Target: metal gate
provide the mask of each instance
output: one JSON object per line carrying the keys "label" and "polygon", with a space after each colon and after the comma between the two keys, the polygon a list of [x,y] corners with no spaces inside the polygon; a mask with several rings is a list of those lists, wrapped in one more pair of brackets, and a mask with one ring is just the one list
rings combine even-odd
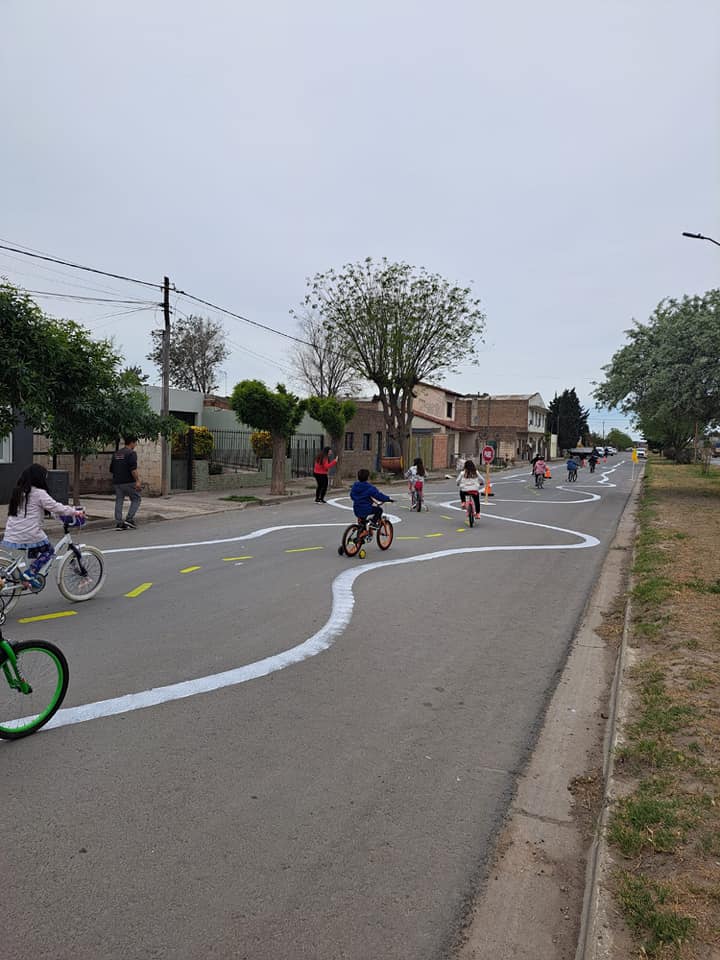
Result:
{"label": "metal gate", "polygon": [[322,449],[324,439],[323,435],[301,434],[295,434],[290,439],[288,446],[288,456],[291,462],[291,477],[298,477],[312,476],[314,463],[317,456]]}

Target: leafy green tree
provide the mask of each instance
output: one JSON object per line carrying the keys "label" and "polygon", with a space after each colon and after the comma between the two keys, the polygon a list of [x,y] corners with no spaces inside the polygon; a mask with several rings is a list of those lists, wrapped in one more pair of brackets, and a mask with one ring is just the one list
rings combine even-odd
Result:
{"label": "leafy green tree", "polygon": [[343,440],[346,426],[355,415],[357,411],[357,404],[351,400],[339,400],[334,396],[328,397],[310,397],[307,401],[307,410],[311,417],[320,422],[330,438],[330,444],[338,458],[338,475],[342,456]]}
{"label": "leafy green tree", "polygon": [[613,428],[608,433],[606,439],[606,444],[615,448],[618,450],[626,450],[634,446],[632,438],[627,434],[617,428]]}
{"label": "leafy green tree", "polygon": [[163,432],[170,432],[175,423],[174,418],[162,418],[151,410],[147,396],[132,372],[120,373],[120,359],[115,353],[112,343],[108,340],[94,341],[83,328],[74,323],[65,322],[62,340],[58,340],[55,362],[62,375],[53,382],[50,392],[50,412],[46,414],[40,427],[49,436],[52,452],[73,453],[73,497],[78,502],[81,458],[94,454],[123,436],[154,437]]}
{"label": "leafy green tree", "polygon": [[263,382],[256,380],[244,380],[237,384],[233,390],[230,403],[239,420],[256,430],[267,430],[272,435],[272,451],[273,455],[271,479],[271,493],[282,496],[285,492],[285,470],[287,443],[298,427],[305,411],[306,402],[289,392],[283,384],[278,384],[275,392],[271,392]]}
{"label": "leafy green tree", "polygon": [[39,428],[51,407],[50,393],[58,377],[62,377],[62,371],[55,360],[63,345],[63,323],[45,317],[39,307],[28,295],[7,283],[0,285],[0,393],[0,436],[5,436],[14,428],[20,414],[28,426]]}
{"label": "leafy green tree", "polygon": [[[198,391],[206,395],[217,389],[219,368],[229,354],[225,331],[221,323],[202,317],[190,315],[176,320],[171,326],[169,352],[169,377],[171,385],[177,388]],[[153,348],[147,357],[162,373],[163,359],[163,332],[152,332]]]}
{"label": "leafy green tree", "polygon": [[472,298],[470,289],[452,285],[440,276],[406,264],[368,259],[320,274],[309,280],[304,306],[307,311],[322,318],[333,341],[350,362],[357,376],[376,385],[389,436],[406,462],[415,387],[425,379],[439,380],[461,362],[476,362],[476,338],[481,338],[485,327],[485,317],[477,300]]}
{"label": "leafy green tree", "polygon": [[671,447],[679,451],[688,446],[693,438],[720,421],[720,290],[714,288],[703,295],[661,300],[646,324],[637,322],[626,333],[629,342],[618,350],[605,370],[605,380],[596,387],[594,394],[598,406],[620,409],[633,417],[647,439],[663,448]]}
{"label": "leafy green tree", "polygon": [[559,397],[556,393],[549,405],[548,423],[551,429],[558,434],[558,446],[560,450],[572,449],[589,434],[588,420],[589,410],[582,407],[574,387],[569,389],[565,389]]}

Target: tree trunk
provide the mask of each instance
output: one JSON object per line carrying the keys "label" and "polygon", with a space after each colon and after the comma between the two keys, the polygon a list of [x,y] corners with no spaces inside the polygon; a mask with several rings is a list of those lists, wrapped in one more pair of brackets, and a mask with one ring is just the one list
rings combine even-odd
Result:
{"label": "tree trunk", "polygon": [[283,435],[272,434],[272,456],[271,487],[270,492],[274,495],[285,495],[286,491],[285,476],[287,440]]}
{"label": "tree trunk", "polygon": [[73,501],[73,505],[78,505],[80,501],[79,499],[80,489],[80,477],[81,455],[78,451],[73,454],[73,481],[72,485]]}

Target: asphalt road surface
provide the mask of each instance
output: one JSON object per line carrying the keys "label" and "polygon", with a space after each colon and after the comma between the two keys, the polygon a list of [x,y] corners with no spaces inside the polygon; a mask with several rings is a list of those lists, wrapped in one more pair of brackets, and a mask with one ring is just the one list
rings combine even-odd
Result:
{"label": "asphalt road surface", "polygon": [[[466,529],[453,481],[427,485],[428,513],[410,514],[404,488],[394,487],[395,542],[385,554],[373,542],[364,561],[338,556],[337,547],[350,516],[347,498],[323,506],[305,502],[142,526],[135,532],[89,534],[86,539],[107,552],[108,580],[100,596],[82,605],[67,604],[51,581],[41,595],[20,601],[4,630],[13,640],[43,636],[63,646],[71,666],[70,690],[53,728],[16,743],[0,743],[5,828],[0,861],[5,918],[0,953],[5,960],[124,960],[217,958],[347,960],[433,960],[450,955],[468,905],[477,891],[518,775],[530,752],[575,629],[631,488],[631,462],[620,454],[568,486],[559,466],[543,490],[536,492],[525,469],[504,475],[475,529]],[[73,615],[22,623],[18,619],[69,611]]]}

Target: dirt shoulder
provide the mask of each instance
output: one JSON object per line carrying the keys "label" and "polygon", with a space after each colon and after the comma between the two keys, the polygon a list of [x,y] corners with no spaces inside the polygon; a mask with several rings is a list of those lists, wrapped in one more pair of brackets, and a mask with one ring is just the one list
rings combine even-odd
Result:
{"label": "dirt shoulder", "polygon": [[720,471],[702,475],[699,467],[676,465],[658,460],[649,462],[644,480],[623,659],[621,693],[608,806],[604,818],[602,863],[598,874],[596,927],[586,957],[607,960],[647,957],[678,960],[720,960]]}

